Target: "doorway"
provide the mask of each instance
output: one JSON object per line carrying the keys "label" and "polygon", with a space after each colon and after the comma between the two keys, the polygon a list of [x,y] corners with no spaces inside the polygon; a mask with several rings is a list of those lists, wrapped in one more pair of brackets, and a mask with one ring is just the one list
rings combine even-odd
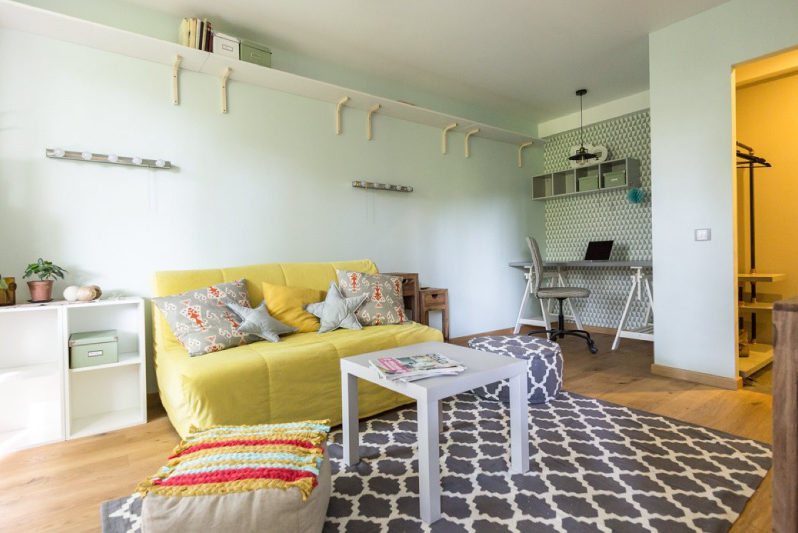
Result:
{"label": "doorway", "polygon": [[737,66],[735,70],[736,92],[736,138],[737,162],[735,219],[737,259],[738,339],[737,368],[746,389],[770,393],[772,381],[773,342],[771,313],[773,302],[798,294],[798,151],[796,147],[796,133],[798,129],[798,50],[792,50]]}

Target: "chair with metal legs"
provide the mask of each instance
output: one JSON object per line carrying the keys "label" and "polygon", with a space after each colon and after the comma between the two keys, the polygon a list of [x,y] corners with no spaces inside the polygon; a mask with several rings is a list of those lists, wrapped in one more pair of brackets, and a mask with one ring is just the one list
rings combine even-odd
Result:
{"label": "chair with metal legs", "polygon": [[541,287],[541,281],[543,273],[543,264],[538,245],[535,239],[528,236],[527,242],[532,258],[532,264],[535,276],[535,282],[532,288],[532,294],[541,300],[552,299],[558,299],[558,324],[556,329],[548,329],[529,333],[531,334],[546,333],[551,341],[570,335],[585,339],[591,353],[595,354],[598,351],[590,335],[587,331],[576,329],[571,330],[565,329],[564,300],[571,298],[588,298],[591,292],[584,288],[563,286],[555,287]]}

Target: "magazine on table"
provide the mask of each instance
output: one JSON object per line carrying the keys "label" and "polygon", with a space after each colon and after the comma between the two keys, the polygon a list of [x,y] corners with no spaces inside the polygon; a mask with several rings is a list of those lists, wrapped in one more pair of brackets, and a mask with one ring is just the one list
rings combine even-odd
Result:
{"label": "magazine on table", "polygon": [[435,376],[456,375],[464,371],[465,367],[458,362],[438,353],[430,353],[417,355],[382,358],[370,361],[370,365],[377,370],[381,378],[392,380],[413,381]]}

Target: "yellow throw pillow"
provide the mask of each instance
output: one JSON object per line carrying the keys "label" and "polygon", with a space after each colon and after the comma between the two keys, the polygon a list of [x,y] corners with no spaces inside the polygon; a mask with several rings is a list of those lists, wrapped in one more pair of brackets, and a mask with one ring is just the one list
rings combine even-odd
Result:
{"label": "yellow throw pillow", "polygon": [[267,309],[272,317],[287,325],[297,328],[297,332],[317,332],[321,326],[318,318],[304,309],[304,305],[324,301],[327,291],[297,287],[291,287],[263,282],[262,287]]}

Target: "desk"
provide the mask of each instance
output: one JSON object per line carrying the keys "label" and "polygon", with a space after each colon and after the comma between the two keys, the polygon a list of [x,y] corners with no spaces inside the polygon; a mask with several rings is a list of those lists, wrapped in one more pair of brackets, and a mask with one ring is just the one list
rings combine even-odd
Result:
{"label": "desk", "polygon": [[[617,326],[616,334],[612,346],[613,350],[617,349],[620,343],[620,338],[631,338],[649,341],[653,341],[653,325],[650,321],[653,314],[654,303],[649,280],[643,273],[643,269],[652,269],[652,260],[622,261],[575,261],[544,262],[544,269],[555,269],[556,273],[544,273],[544,278],[555,280],[560,286],[565,285],[562,272],[568,269],[601,268],[629,268],[631,272],[631,285],[624,309]],[[514,333],[518,333],[521,325],[532,325],[550,328],[552,321],[544,303],[540,301],[543,316],[539,318],[524,318],[523,313],[534,282],[534,277],[531,262],[527,261],[517,261],[509,263],[510,267],[518,268],[524,270],[527,279],[527,283],[515,327]],[[638,301],[646,300],[646,310],[643,326],[635,330],[625,330],[631,304],[635,296]],[[571,306],[570,300],[566,300],[571,315],[579,330],[583,327],[580,319]]]}

